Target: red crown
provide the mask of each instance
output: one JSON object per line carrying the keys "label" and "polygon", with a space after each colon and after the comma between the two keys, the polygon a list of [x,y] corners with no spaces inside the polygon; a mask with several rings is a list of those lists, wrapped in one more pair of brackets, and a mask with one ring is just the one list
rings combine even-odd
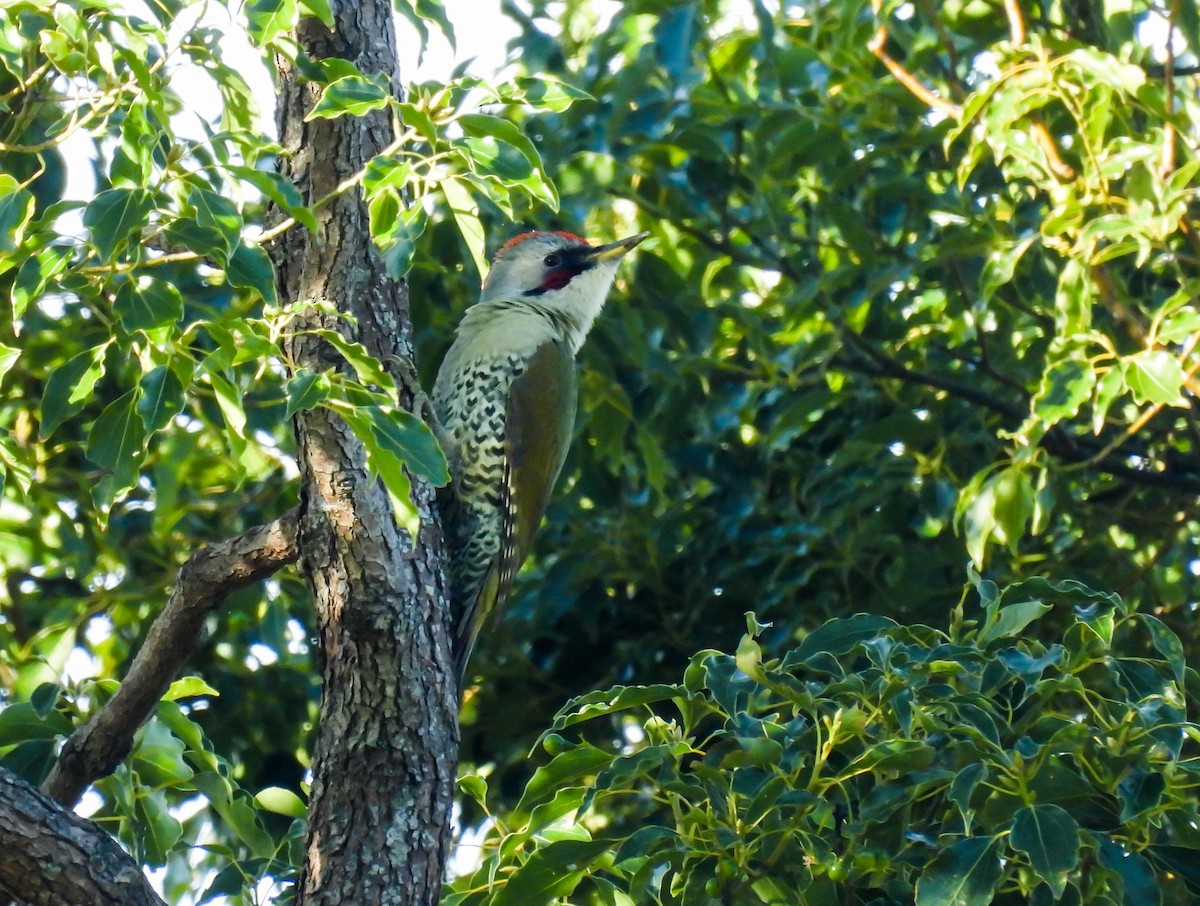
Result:
{"label": "red crown", "polygon": [[[528,239],[541,234],[539,231],[531,231],[516,236],[508,241],[497,250],[493,260],[498,259],[511,249]],[[588,245],[588,241],[570,232],[562,231],[552,231],[552,234],[577,242],[584,245]]]}

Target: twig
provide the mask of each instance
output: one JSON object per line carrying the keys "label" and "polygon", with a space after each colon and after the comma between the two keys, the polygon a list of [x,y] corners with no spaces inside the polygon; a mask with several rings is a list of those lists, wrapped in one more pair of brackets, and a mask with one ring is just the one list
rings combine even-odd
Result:
{"label": "twig", "polygon": [[[842,334],[854,349],[864,354],[874,364],[846,362],[847,367],[876,378],[893,378],[907,383],[935,388],[984,407],[1018,422],[1027,415],[1025,410],[972,385],[912,369],[875,348],[860,335],[843,325]],[[1137,484],[1174,489],[1200,496],[1200,475],[1159,472],[1132,467],[1109,454],[1096,457],[1080,447],[1079,440],[1055,425],[1042,438],[1040,445],[1053,455],[1070,463],[1084,463],[1091,468]],[[1200,371],[1200,362],[1195,368]]]}
{"label": "twig", "polygon": [[73,806],[90,783],[109,774],[129,753],[135,732],[149,716],[182,665],[188,660],[200,641],[204,620],[230,593],[265,578],[298,558],[297,533],[298,511],[294,509],[271,522],[248,531],[232,539],[201,548],[180,569],[176,584],[115,695],[66,741],[59,758],[41,788],[64,806]]}
{"label": "twig", "polygon": [[[1090,467],[1100,462],[1112,454],[1142,429],[1166,404],[1157,401],[1142,413],[1116,438],[1091,457],[1067,467],[1071,470]],[[1194,377],[1197,371],[1200,371],[1200,359],[1186,370],[1184,383],[1193,394],[1200,396]],[[1192,335],[1180,355],[1180,363],[1184,362],[1195,350],[1200,343],[1200,333]]]}
{"label": "twig", "polygon": [[1031,136],[1046,156],[1048,165],[1052,173],[1059,182],[1071,182],[1076,178],[1077,174],[1074,168],[1063,159],[1055,141],[1045,124],[1039,119],[1034,119],[1031,124]]}
{"label": "twig", "polygon": [[1165,67],[1165,100],[1167,116],[1164,126],[1161,172],[1165,178],[1175,170],[1175,128],[1169,118],[1174,112],[1174,92],[1175,58],[1173,44],[1179,7],[1179,0],[1173,0],[1168,17],[1168,30],[1166,40],[1167,57]]}
{"label": "twig", "polygon": [[[957,122],[961,116],[961,109],[958,105],[936,95],[886,52],[885,46],[888,35],[887,26],[881,24],[868,44],[868,48],[885,66],[893,76],[899,82],[926,105],[938,110]],[[872,5],[877,15],[880,11],[881,0],[873,0]]]}
{"label": "twig", "polygon": [[1025,43],[1026,33],[1024,19],[1017,0],[1005,0],[1004,5],[1009,22],[1011,41],[1014,46],[1019,46]]}

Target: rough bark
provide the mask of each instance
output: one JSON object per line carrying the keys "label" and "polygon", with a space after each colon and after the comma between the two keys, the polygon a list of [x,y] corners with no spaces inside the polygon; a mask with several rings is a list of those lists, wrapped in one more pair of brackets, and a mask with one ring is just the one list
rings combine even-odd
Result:
{"label": "rough bark", "polygon": [[0,893],[35,906],[164,906],[135,862],[103,828],[66,810],[61,805],[0,766]]}
{"label": "rough bark", "polygon": [[231,593],[269,576],[297,558],[295,510],[269,523],[255,528],[235,538],[202,547],[182,566],[167,604],[154,622],[116,694],[67,740],[42,789],[66,807],[73,807],[89,784],[111,773],[129,753],[136,730],[146,721],[183,664],[191,658],[201,638],[205,618]]}
{"label": "rough bark", "polygon": [[[458,744],[457,707],[440,537],[432,488],[413,480],[413,500],[425,529],[417,545],[396,522],[386,490],[368,472],[363,449],[345,422],[324,409],[299,414],[296,425],[301,473],[300,563],[312,586],[323,662],[323,687],[318,740],[315,748],[306,859],[298,885],[299,904],[433,904],[438,900],[447,848]],[[314,310],[297,325],[334,327],[362,344],[391,370],[405,405],[411,405],[411,347],[406,287],[389,279],[369,237],[367,212],[356,192],[349,192],[319,210],[320,236],[290,230],[273,249],[284,300],[328,302],[353,320],[324,318]],[[388,115],[304,122],[317,91],[281,61],[278,116],[284,170],[310,202],[329,194],[393,139]],[[385,0],[336,3],[333,33],[312,19],[302,20],[296,37],[310,57],[351,59],[363,73],[382,73],[397,86],[397,64],[391,8]],[[318,371],[338,366],[332,349],[299,331],[287,344],[293,365]]]}

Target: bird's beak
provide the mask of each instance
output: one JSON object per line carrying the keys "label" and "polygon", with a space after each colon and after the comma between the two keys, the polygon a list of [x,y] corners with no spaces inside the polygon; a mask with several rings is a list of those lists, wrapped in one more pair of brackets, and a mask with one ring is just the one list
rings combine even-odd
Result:
{"label": "bird's beak", "polygon": [[586,257],[597,262],[621,257],[649,236],[649,232],[642,232],[633,236],[611,243],[591,248],[586,251]]}

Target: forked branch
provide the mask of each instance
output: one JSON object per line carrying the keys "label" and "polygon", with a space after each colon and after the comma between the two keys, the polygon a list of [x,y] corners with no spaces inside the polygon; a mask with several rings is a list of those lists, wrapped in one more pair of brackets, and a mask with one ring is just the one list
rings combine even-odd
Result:
{"label": "forked branch", "polygon": [[43,790],[60,803],[72,808],[90,783],[111,773],[130,752],[135,731],[146,721],[183,664],[192,656],[200,641],[204,620],[230,593],[266,578],[297,559],[297,513],[294,509],[272,521],[233,538],[198,549],[180,569],[176,584],[115,695],[67,740],[55,766],[43,784]]}

